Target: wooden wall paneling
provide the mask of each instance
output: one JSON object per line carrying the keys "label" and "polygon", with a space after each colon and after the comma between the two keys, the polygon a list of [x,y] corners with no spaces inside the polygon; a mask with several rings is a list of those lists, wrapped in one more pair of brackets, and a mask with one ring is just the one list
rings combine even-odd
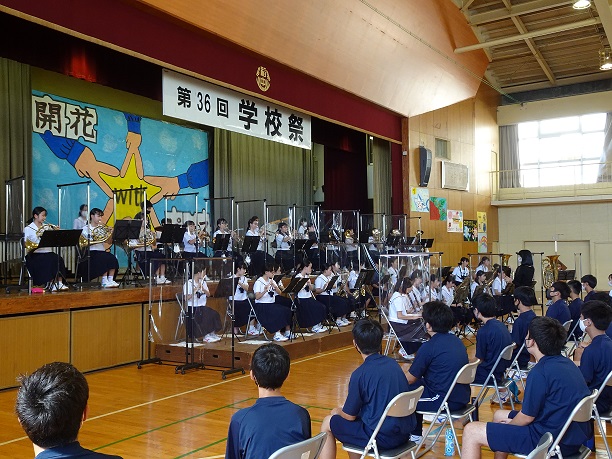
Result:
{"label": "wooden wall paneling", "polygon": [[433,112],[434,136],[440,138],[444,139],[448,139],[448,108],[443,108]]}
{"label": "wooden wall paneling", "polygon": [[72,311],[71,325],[72,341],[71,345],[72,363],[83,372],[138,361],[142,354],[142,304],[130,305]]}
{"label": "wooden wall paneling", "polygon": [[[446,108],[448,111],[448,120],[449,128],[448,126],[449,137],[452,143],[460,142],[461,138],[461,113],[460,109],[459,104],[456,104]],[[451,145],[451,161],[457,161],[454,149],[457,145]]]}
{"label": "wooden wall paneling", "polygon": [[470,99],[465,101],[458,104],[460,108],[461,126],[461,141],[470,144],[474,144],[474,140],[475,124],[474,126],[475,118],[474,110],[475,104],[474,99]]}
{"label": "wooden wall paneling", "polygon": [[2,363],[0,367],[0,388],[15,387],[17,383],[16,379],[19,374],[29,373],[46,363],[56,361],[68,362],[70,358],[70,339],[69,312],[58,312],[25,316],[0,318],[0,347],[2,351]]}

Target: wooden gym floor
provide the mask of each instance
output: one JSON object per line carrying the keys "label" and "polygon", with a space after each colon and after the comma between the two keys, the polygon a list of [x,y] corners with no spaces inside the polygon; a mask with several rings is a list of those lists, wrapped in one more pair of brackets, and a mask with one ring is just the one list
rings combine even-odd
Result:
{"label": "wooden gym floor", "polygon": [[[173,365],[147,365],[138,370],[134,365],[87,374],[90,387],[90,417],[83,425],[79,439],[84,446],[104,453],[120,455],[126,458],[224,458],[227,429],[232,414],[241,408],[251,405],[257,396],[256,387],[247,375],[236,374],[222,380],[219,372],[210,370],[191,371],[184,375],[175,374]],[[293,361],[289,377],[283,388],[284,395],[289,399],[307,408],[311,416],[313,434],[319,432],[321,421],[333,407],[343,404],[346,395],[350,373],[362,362],[353,346]],[[34,457],[31,444],[21,429],[14,414],[15,389],[0,392],[0,458],[23,458]],[[480,410],[480,420],[491,420],[493,411],[486,402]],[[441,442],[426,457],[442,459],[445,445]],[[604,458],[606,454],[600,437],[597,432],[597,458]],[[491,451],[483,451],[483,458],[493,458]],[[339,448],[337,457],[346,458],[347,454]],[[471,357],[474,352],[474,345],[467,348]],[[410,367],[405,363],[402,367],[406,370]]]}

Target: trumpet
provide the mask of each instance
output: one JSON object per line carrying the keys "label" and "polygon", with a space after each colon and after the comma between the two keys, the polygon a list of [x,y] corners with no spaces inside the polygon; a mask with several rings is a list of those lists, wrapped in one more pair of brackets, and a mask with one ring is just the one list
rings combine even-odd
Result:
{"label": "trumpet", "polygon": [[[48,223],[44,223],[36,232],[36,237],[40,239],[43,233],[48,230],[53,231],[61,229],[59,226]],[[25,240],[25,248],[28,253],[37,249],[40,242],[36,242],[29,240]]]}

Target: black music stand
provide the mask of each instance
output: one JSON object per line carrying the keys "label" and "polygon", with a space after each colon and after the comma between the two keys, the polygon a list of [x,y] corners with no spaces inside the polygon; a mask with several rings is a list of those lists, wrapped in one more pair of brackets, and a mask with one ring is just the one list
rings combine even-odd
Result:
{"label": "black music stand", "polygon": [[390,247],[397,247],[397,246],[401,240],[401,236],[396,236],[389,234],[386,239],[386,245]]}
{"label": "black music stand", "polygon": [[[336,326],[340,332],[341,331],[340,327],[339,327],[331,314],[331,309],[330,311],[331,303],[328,299],[326,306],[328,327],[330,334],[334,326]],[[324,291],[329,292],[332,290],[340,276],[338,275],[333,275],[327,283]],[[328,295],[324,295],[331,298],[332,294]]]}
{"label": "black music stand", "polygon": [[[184,227],[178,224],[163,224],[160,237],[157,242],[163,244],[166,249],[168,245],[172,245],[181,243],[186,230]],[[165,250],[165,256],[169,258],[173,258],[174,250]],[[178,274],[177,273],[178,269],[175,269],[174,275]],[[172,280],[175,279],[173,275]],[[168,257],[168,253],[171,255]],[[197,237],[196,240],[197,243]]]}
{"label": "black music stand", "polygon": [[[82,230],[57,230],[53,231],[44,231],[39,241],[38,248],[57,248],[78,246],[79,240]],[[57,277],[65,277],[65,275],[61,273],[60,268],[59,255],[58,253],[57,266],[57,270],[52,282],[51,286],[55,285],[57,288]]]}
{"label": "black music stand", "polygon": [[[297,312],[298,306],[295,301],[295,297],[299,291],[303,289],[309,279],[308,277],[301,278],[296,276],[292,278],[289,284],[282,292],[285,293],[289,296],[292,302],[291,308],[292,314],[292,321],[290,331],[290,341],[293,341],[295,330],[300,330],[300,326],[297,317]],[[303,340],[305,341],[304,334],[300,332]]]}
{"label": "black music stand", "polygon": [[227,234],[218,234],[214,237],[213,250],[215,253],[220,252],[227,253],[230,239],[230,235],[229,233]]}
{"label": "black music stand", "polygon": [[242,252],[245,253],[251,253],[257,251],[258,246],[260,241],[260,237],[258,236],[245,236],[242,248]]}
{"label": "black music stand", "polygon": [[294,252],[296,259],[296,264],[297,262],[297,256],[296,256],[298,252],[302,252],[303,254],[303,258],[308,259],[307,252],[307,251],[311,249],[315,241],[308,239],[297,239],[294,243]]}
{"label": "black music stand", "polygon": [[[129,240],[135,240],[139,239],[140,234],[142,227],[143,220],[133,219],[135,220],[116,220],[113,232],[113,243],[121,245],[124,249],[128,258],[127,268],[120,281],[120,287],[132,283],[142,286],[144,285],[137,278],[136,273],[132,270],[133,260],[133,249],[129,249]],[[144,278],[144,271],[141,271]]]}
{"label": "black music stand", "polygon": [[245,371],[242,367],[238,368],[234,366],[235,358],[235,338],[234,327],[235,323],[234,304],[234,297],[240,278],[236,277],[231,277],[229,278],[223,278],[220,280],[214,295],[215,298],[232,296],[230,317],[231,321],[231,358],[232,364],[230,368],[222,371],[222,379],[226,379],[227,375],[239,372],[244,375]]}
{"label": "black music stand", "polygon": [[431,239],[421,239],[421,246],[426,249],[431,248],[433,245],[434,240],[433,238]]}

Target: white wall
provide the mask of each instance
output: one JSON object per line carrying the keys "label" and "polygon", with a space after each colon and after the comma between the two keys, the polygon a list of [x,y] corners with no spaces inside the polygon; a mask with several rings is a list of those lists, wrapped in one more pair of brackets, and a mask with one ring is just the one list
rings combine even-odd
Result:
{"label": "white wall", "polygon": [[[554,236],[558,235],[558,251],[561,260],[570,269],[574,269],[574,253],[582,252],[582,266],[583,274],[594,274],[598,280],[597,289],[608,290],[607,277],[612,271],[612,202],[569,204],[561,205],[534,205],[527,207],[502,207],[498,209],[500,242],[499,247],[500,252],[513,254],[524,247],[532,251],[545,252],[545,255],[554,254]],[[510,262],[511,267],[516,267],[516,259],[514,255]],[[539,262],[539,257],[535,257],[534,262]]]}

